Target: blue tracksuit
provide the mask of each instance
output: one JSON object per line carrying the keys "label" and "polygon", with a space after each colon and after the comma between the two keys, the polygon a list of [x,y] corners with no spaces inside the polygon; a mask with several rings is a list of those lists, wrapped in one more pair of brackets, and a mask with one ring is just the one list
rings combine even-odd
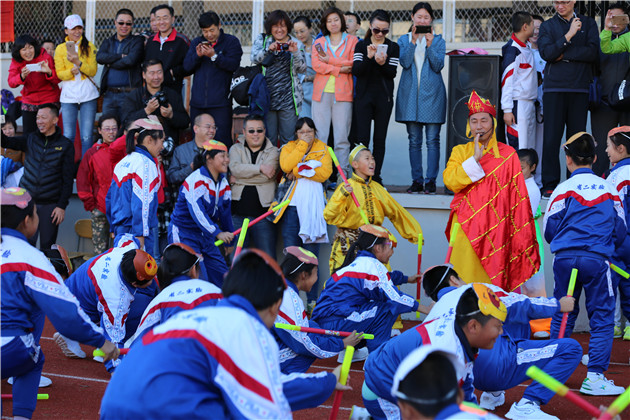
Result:
{"label": "blue tracksuit", "polygon": [[[607,179],[614,187],[619,194],[625,213],[626,228],[630,227],[630,158],[625,158],[616,164],[611,170],[610,174]],[[621,305],[623,311],[626,318],[630,319],[630,280],[625,279],[615,272],[612,275],[614,290],[619,289]],[[622,245],[616,249],[615,254],[612,259],[612,262],[627,272],[630,271],[630,228],[629,228]]]}
{"label": "blue tracksuit", "polygon": [[16,378],[13,387],[13,415],[31,418],[36,405],[36,396],[45,356],[41,351],[39,343],[46,315],[59,332],[73,339],[95,347],[101,347],[105,342],[102,330],[93,324],[82,310],[77,300],[69,290],[46,257],[38,250],[30,245],[24,235],[13,229],[1,228],[0,254],[2,258],[0,281],[2,293],[0,294],[1,370],[2,379],[12,376]]}
{"label": "blue tracksuit", "polygon": [[[135,248],[135,244],[122,248],[113,248],[89,260],[83,264],[66,280],[66,284],[70,290],[79,300],[81,307],[94,323],[100,323],[106,337],[121,348],[124,342],[133,335],[140,321],[140,317],[146,307],[157,293],[157,286],[155,281],[146,288],[135,288],[123,279],[120,266],[124,253]],[[118,361],[112,362],[108,361],[105,365],[109,372],[120,363]]]}
{"label": "blue tracksuit", "polygon": [[153,229],[158,226],[157,212],[158,206],[158,191],[160,187],[160,181],[155,160],[145,147],[137,145],[135,151],[123,158],[115,167],[112,182],[106,197],[107,218],[110,225],[110,230],[117,236],[123,233],[131,233],[134,237],[145,237],[145,251],[153,253]]}
{"label": "blue tracksuit", "polygon": [[[583,288],[586,295],[586,306],[590,322],[591,336],[589,343],[589,372],[602,373],[608,369],[612,347],[614,330],[614,314],[615,300],[608,260],[622,244],[626,236],[626,225],[624,213],[618,193],[610,183],[597,176],[589,169],[582,168],[574,171],[569,179],[558,186],[550,198],[543,226],[545,238],[550,244],[551,251],[555,253],[554,266],[555,287],[554,296],[559,299],[567,293],[570,274],[573,268],[578,268],[578,273],[574,296],[578,302]],[[566,330],[566,336],[570,336],[580,308],[576,305],[574,311],[569,315]],[[559,312],[552,317],[551,332],[552,337],[557,337],[562,316]]]}
{"label": "blue tracksuit", "polygon": [[203,262],[207,277],[210,281],[219,287],[223,285],[223,276],[228,270],[225,260],[218,248],[214,244],[217,235],[223,231],[234,231],[231,214],[231,191],[227,180],[222,173],[216,182],[206,167],[202,166],[189,175],[182,184],[178,198],[174,208],[169,227],[169,243],[180,242],[187,244],[198,252],[202,253],[204,258]]}
{"label": "blue tracksuit", "polygon": [[101,419],[174,418],[250,419],[291,419],[291,411],[319,405],[330,396],[335,386],[336,379],[332,373],[302,374],[283,375],[280,371],[278,348],[273,337],[251,304],[243,298],[235,295],[224,299],[215,306],[183,311],[151,330],[135,343],[107,387],[101,406]]}
{"label": "blue tracksuit", "polygon": [[[323,359],[335,356],[344,348],[342,338],[318,334],[300,332],[274,328],[272,330],[280,350],[280,367],[282,372],[286,374],[294,372],[306,372],[314,361],[319,358]],[[287,281],[288,288],[284,291],[283,299],[276,322],[306,327],[321,328],[315,321],[308,319],[296,285],[292,281]]]}
{"label": "blue tracksuit", "polygon": [[451,404],[440,411],[434,418],[434,420],[495,420],[499,420],[500,418],[479,408],[475,408],[464,405]]}
{"label": "blue tracksuit", "polygon": [[198,279],[193,279],[184,275],[174,277],[171,284],[160,292],[150,303],[143,312],[137,329],[134,335],[125,343],[125,347],[130,347],[135,340],[144,335],[147,331],[164,322],[177,313],[198,307],[215,306],[223,296],[220,289],[210,282]]}
{"label": "blue tracksuit", "polygon": [[344,331],[359,331],[374,334],[375,338],[367,341],[367,347],[371,352],[390,338],[392,326],[398,316],[403,313],[417,311],[418,303],[413,297],[399,291],[395,286],[407,282],[407,277],[398,271],[389,273],[386,267],[369,252],[361,250],[354,261],[348,266],[335,272],[327,281],[325,287],[318,300],[311,318],[323,328]]}

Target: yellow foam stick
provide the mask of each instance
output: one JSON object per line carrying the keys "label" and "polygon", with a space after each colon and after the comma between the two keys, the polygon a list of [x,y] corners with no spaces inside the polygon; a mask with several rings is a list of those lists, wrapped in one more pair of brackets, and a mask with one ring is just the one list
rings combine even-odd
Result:
{"label": "yellow foam stick", "polygon": [[598,419],[605,420],[611,419],[613,418],[625,410],[630,403],[630,387],[628,387],[609,407],[603,415]]}
{"label": "yellow foam stick", "polygon": [[630,279],[630,274],[614,264],[610,263],[610,268],[618,274],[627,279]]}
{"label": "yellow foam stick", "polygon": [[347,346],[345,350],[345,354],[340,374],[339,383],[343,385],[346,385],[349,372],[353,356],[355,349],[353,346]]}

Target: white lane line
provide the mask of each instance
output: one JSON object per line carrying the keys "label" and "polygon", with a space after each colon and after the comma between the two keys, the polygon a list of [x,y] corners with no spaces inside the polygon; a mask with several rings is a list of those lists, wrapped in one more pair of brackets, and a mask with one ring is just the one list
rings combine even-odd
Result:
{"label": "white lane line", "polygon": [[47,376],[51,376],[56,377],[73,379],[89,381],[104,383],[109,383],[109,380],[100,379],[94,378],[89,378],[77,376],[58,374],[46,372],[42,372],[42,375]]}
{"label": "white lane line", "polygon": [[[332,409],[332,406],[322,405],[321,405],[316,408]],[[341,410],[349,411],[353,408],[343,407],[339,407],[339,410]]]}

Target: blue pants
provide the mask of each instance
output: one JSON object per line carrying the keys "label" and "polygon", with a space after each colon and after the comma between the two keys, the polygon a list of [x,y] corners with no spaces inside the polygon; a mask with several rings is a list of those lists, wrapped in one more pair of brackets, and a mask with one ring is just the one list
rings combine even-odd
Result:
{"label": "blue pants", "polygon": [[[441,123],[427,124],[412,122],[407,122],[406,124],[409,141],[409,153],[412,175],[412,180],[423,184],[425,180],[435,182],[439,168],[440,134]],[[423,167],[422,163],[423,157],[422,151],[423,135],[423,129],[426,129],[427,158],[427,165],[426,178],[423,174]]]}
{"label": "blue pants", "polygon": [[13,392],[13,416],[22,416],[27,418],[31,418],[35,409],[36,405],[39,382],[45,359],[40,347],[32,334],[16,337],[11,341],[2,347],[0,354],[1,368],[1,378],[5,379],[12,376],[14,377]]}
{"label": "blue pants", "polygon": [[[577,253],[570,256],[559,255],[555,257],[553,267],[555,280],[554,297],[558,300],[567,294],[569,280],[572,268],[578,268],[578,274],[574,294],[575,299],[578,303],[582,292],[584,288],[586,308],[589,316],[590,332],[588,372],[602,373],[608,369],[613,344],[615,301],[610,271],[607,261],[592,254]],[[566,329],[565,337],[570,337],[579,312],[579,305],[576,304],[573,312],[569,313]],[[562,313],[557,313],[552,317],[551,330],[551,338],[557,338],[562,317]]]}
{"label": "blue pants", "polygon": [[169,226],[169,243],[180,242],[190,246],[197,252],[199,252],[204,256],[203,264],[207,279],[218,287],[222,287],[224,276],[229,269],[222,254],[214,244],[214,240],[203,236],[197,231],[191,231],[184,229],[180,229],[172,223]]}
{"label": "blue pants", "polygon": [[[615,272],[611,270],[611,274],[613,285],[613,289],[615,293],[619,293],[620,303],[622,313],[630,322],[630,279],[626,279]],[[623,270],[627,272],[630,270],[630,265],[625,261],[630,259],[630,254],[626,260],[619,259],[618,254],[612,260],[612,262]]]}
{"label": "blue pants", "polygon": [[114,92],[107,90],[103,96],[102,115],[108,114],[115,115],[118,119],[121,125],[126,116],[122,114],[122,105],[125,101],[128,94],[128,92]]}
{"label": "blue pants", "polygon": [[[265,252],[274,259],[276,259],[276,252],[277,232],[276,225],[267,219],[264,219],[248,229],[244,244],[244,248],[255,247]],[[232,218],[235,229],[240,228],[245,217],[233,214]],[[234,237],[234,241],[238,241],[238,235]],[[249,217],[250,221],[256,217]]]}
{"label": "blue pants", "polygon": [[280,368],[282,373],[287,375],[293,373],[306,373],[310,367],[317,358],[313,356],[308,356],[300,354],[297,354],[294,358],[286,360],[280,364]]}
{"label": "blue pants", "polygon": [[[582,354],[582,349],[578,342],[573,339],[567,338],[551,340],[512,340],[508,335],[501,335],[491,350],[480,350],[479,355],[474,363],[473,371],[475,388],[485,391],[492,392],[510,389],[528,379],[526,372],[530,366],[536,366],[563,383],[570,377],[581,360]],[[556,394],[537,382],[533,382],[526,390],[522,397],[545,404]]]}
{"label": "blue pants", "polygon": [[78,116],[82,149],[82,157],[92,145],[94,125],[97,107],[97,98],[89,101],[81,103],[61,103],[61,110],[63,117],[63,134],[72,142],[74,142],[76,131],[76,126]]}

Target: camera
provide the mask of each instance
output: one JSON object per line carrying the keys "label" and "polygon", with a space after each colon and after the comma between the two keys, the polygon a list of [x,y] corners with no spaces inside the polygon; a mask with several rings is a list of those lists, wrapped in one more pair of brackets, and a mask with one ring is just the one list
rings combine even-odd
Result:
{"label": "camera", "polygon": [[290,47],[290,44],[288,43],[282,43],[278,44],[279,51],[288,51]]}
{"label": "camera", "polygon": [[175,145],[174,146],[174,141],[171,136],[167,137],[166,137],[163,143],[163,148],[160,153],[163,158],[165,158],[169,157],[172,153],[174,149]]}
{"label": "camera", "polygon": [[164,106],[165,107],[169,105],[168,99],[165,93],[166,92],[159,90],[161,91],[156,92],[150,99],[149,97],[149,101],[155,97],[158,101],[160,106]]}

